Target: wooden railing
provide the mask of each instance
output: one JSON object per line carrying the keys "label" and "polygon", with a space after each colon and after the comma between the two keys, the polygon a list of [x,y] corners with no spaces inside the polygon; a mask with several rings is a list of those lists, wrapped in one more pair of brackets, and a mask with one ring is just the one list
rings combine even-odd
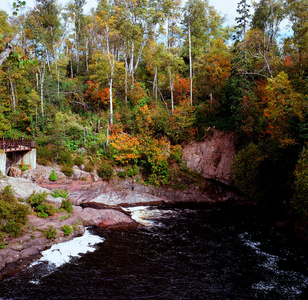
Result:
{"label": "wooden railing", "polygon": [[12,140],[3,138],[1,139],[0,140],[0,149],[1,149],[5,152],[23,151],[27,151],[33,149],[31,148],[35,148],[35,141],[28,140],[24,139],[16,140]]}

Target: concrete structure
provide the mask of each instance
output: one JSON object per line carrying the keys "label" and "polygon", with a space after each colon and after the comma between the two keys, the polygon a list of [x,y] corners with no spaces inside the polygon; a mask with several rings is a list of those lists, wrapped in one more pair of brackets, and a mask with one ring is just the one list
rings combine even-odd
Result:
{"label": "concrete structure", "polygon": [[6,153],[2,150],[0,148],[0,174],[5,175],[6,175]]}
{"label": "concrete structure", "polygon": [[4,140],[0,140],[0,170],[3,175],[6,175],[10,166],[15,164],[20,165],[23,163],[31,169],[36,169],[36,156],[35,141],[28,141],[22,140],[16,141],[12,140],[8,140],[2,139]]}
{"label": "concrete structure", "polygon": [[11,152],[12,156],[12,163],[15,164],[19,165],[23,162],[26,165],[31,169],[35,169],[36,167],[36,149],[32,149],[32,150],[25,152]]}

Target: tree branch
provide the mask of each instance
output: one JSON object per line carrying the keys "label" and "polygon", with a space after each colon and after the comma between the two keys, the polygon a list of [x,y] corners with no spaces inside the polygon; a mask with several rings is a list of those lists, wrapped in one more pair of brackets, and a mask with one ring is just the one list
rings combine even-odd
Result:
{"label": "tree branch", "polygon": [[8,43],[4,49],[0,54],[0,67],[4,61],[5,61],[12,51],[14,46],[18,41],[20,37],[20,36],[17,32],[11,40],[10,43]]}

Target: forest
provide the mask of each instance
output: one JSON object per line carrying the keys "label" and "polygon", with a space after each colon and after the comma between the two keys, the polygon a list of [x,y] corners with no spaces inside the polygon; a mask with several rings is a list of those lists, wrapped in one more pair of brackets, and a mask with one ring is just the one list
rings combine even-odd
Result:
{"label": "forest", "polygon": [[[238,1],[236,27],[225,26],[225,20],[207,0],[189,0],[182,3],[178,0],[117,0],[101,0],[90,14],[84,14],[85,0],[72,0],[62,7],[56,0],[37,0],[34,9],[27,11],[22,9],[26,2],[18,0],[13,3],[15,11],[12,17],[0,10],[0,137],[15,139],[22,138],[36,139],[39,163],[47,165],[55,161],[62,165],[63,171],[70,175],[73,163],[85,164],[87,171],[99,166],[101,174],[110,175],[109,165],[119,165],[125,168],[121,176],[143,172],[147,183],[158,186],[168,184],[172,177],[172,163],[181,164],[181,144],[190,140],[200,141],[210,136],[213,129],[236,132],[238,152],[233,167],[234,184],[247,200],[278,210],[283,206],[306,222],[308,218],[308,151],[306,143],[308,134],[308,0],[260,0],[251,7],[246,0]],[[288,19],[292,33],[286,38],[281,37],[281,23]]]}

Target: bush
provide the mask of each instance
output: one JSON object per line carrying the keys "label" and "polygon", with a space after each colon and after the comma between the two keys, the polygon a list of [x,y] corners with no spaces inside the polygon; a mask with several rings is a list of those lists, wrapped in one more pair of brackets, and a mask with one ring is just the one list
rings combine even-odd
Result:
{"label": "bush", "polygon": [[54,170],[53,169],[49,177],[49,180],[54,181],[58,180],[57,179],[57,175],[56,175]]}
{"label": "bush", "polygon": [[304,220],[308,220],[308,151],[306,147],[301,154],[297,163],[294,173],[294,177],[295,177],[293,186],[294,190],[294,194],[292,199],[290,203],[296,212],[303,216]]}
{"label": "bush", "polygon": [[64,190],[58,189],[60,190],[54,190],[52,194],[51,192],[51,196],[53,196],[55,198],[60,198],[58,197],[67,198],[68,194],[69,194],[68,190]]}
{"label": "bush", "polygon": [[42,193],[37,193],[34,191],[30,196],[28,199],[28,201],[30,204],[34,209],[41,204],[46,201],[47,197],[47,193],[45,191]]}
{"label": "bush", "polygon": [[134,165],[130,167],[127,169],[127,175],[130,177],[132,177],[138,174],[139,172],[139,167],[136,165]]}
{"label": "bush", "polygon": [[87,172],[91,172],[94,170],[94,166],[93,163],[89,162],[87,164],[86,162],[85,169],[83,169]]}
{"label": "bush", "polygon": [[48,216],[52,216],[55,214],[56,210],[54,206],[54,205],[47,203],[46,204],[47,194],[46,192],[41,193],[37,193],[34,191],[30,196],[28,200],[28,201],[33,208],[34,208],[35,212],[37,212],[37,216],[41,218],[47,218]]}
{"label": "bush", "polygon": [[234,184],[244,195],[247,199],[252,200],[260,200],[262,193],[260,186],[261,175],[260,174],[260,165],[263,160],[267,157],[257,145],[251,143],[243,149],[239,151],[235,157],[235,161],[231,164],[232,173]]}
{"label": "bush", "polygon": [[53,148],[54,146],[50,144],[46,145],[37,147],[37,162],[45,166],[52,162],[55,156],[55,153]]}
{"label": "bush", "polygon": [[61,208],[68,212],[68,213],[72,213],[73,212],[73,208],[72,203],[68,198],[67,200],[63,200],[61,205],[60,208]]}
{"label": "bush", "polygon": [[61,169],[61,170],[66,176],[71,177],[73,174],[73,165],[71,164],[64,164]]}
{"label": "bush", "polygon": [[63,230],[64,236],[68,236],[68,235],[72,234],[73,230],[73,228],[69,225],[68,224],[61,227],[62,232]]}
{"label": "bush", "polygon": [[75,165],[80,166],[84,164],[85,160],[83,156],[79,155],[75,158],[74,163]]}
{"label": "bush", "polygon": [[182,150],[181,145],[174,145],[176,146],[171,146],[170,157],[170,159],[176,161],[177,163],[181,163],[182,161]]}
{"label": "bush", "polygon": [[127,175],[127,171],[118,171],[117,174],[118,177],[122,179],[125,179]]}
{"label": "bush", "polygon": [[38,217],[40,217],[45,218],[49,216],[53,216],[55,214],[56,210],[54,206],[54,205],[47,203],[43,203],[39,205],[35,208],[35,210],[37,213]]}
{"label": "bush", "polygon": [[27,167],[23,161],[19,167],[20,170],[24,172],[24,171],[28,170],[28,165]]}
{"label": "bush", "polygon": [[57,230],[54,226],[50,225],[46,228],[48,229],[43,230],[43,233],[46,239],[55,239],[57,235]]}
{"label": "bush", "polygon": [[61,164],[72,165],[73,163],[72,156],[71,152],[67,151],[60,151],[58,159],[58,163]]}
{"label": "bush", "polygon": [[112,166],[105,163],[102,163],[100,167],[98,168],[97,172],[99,176],[100,177],[105,180],[109,180],[113,178],[114,172],[113,168]]}
{"label": "bush", "polygon": [[2,240],[7,233],[12,237],[16,237],[16,236],[20,235],[23,227],[28,221],[29,207],[18,202],[14,195],[13,191],[11,186],[7,186],[0,191],[0,248],[3,248]]}

